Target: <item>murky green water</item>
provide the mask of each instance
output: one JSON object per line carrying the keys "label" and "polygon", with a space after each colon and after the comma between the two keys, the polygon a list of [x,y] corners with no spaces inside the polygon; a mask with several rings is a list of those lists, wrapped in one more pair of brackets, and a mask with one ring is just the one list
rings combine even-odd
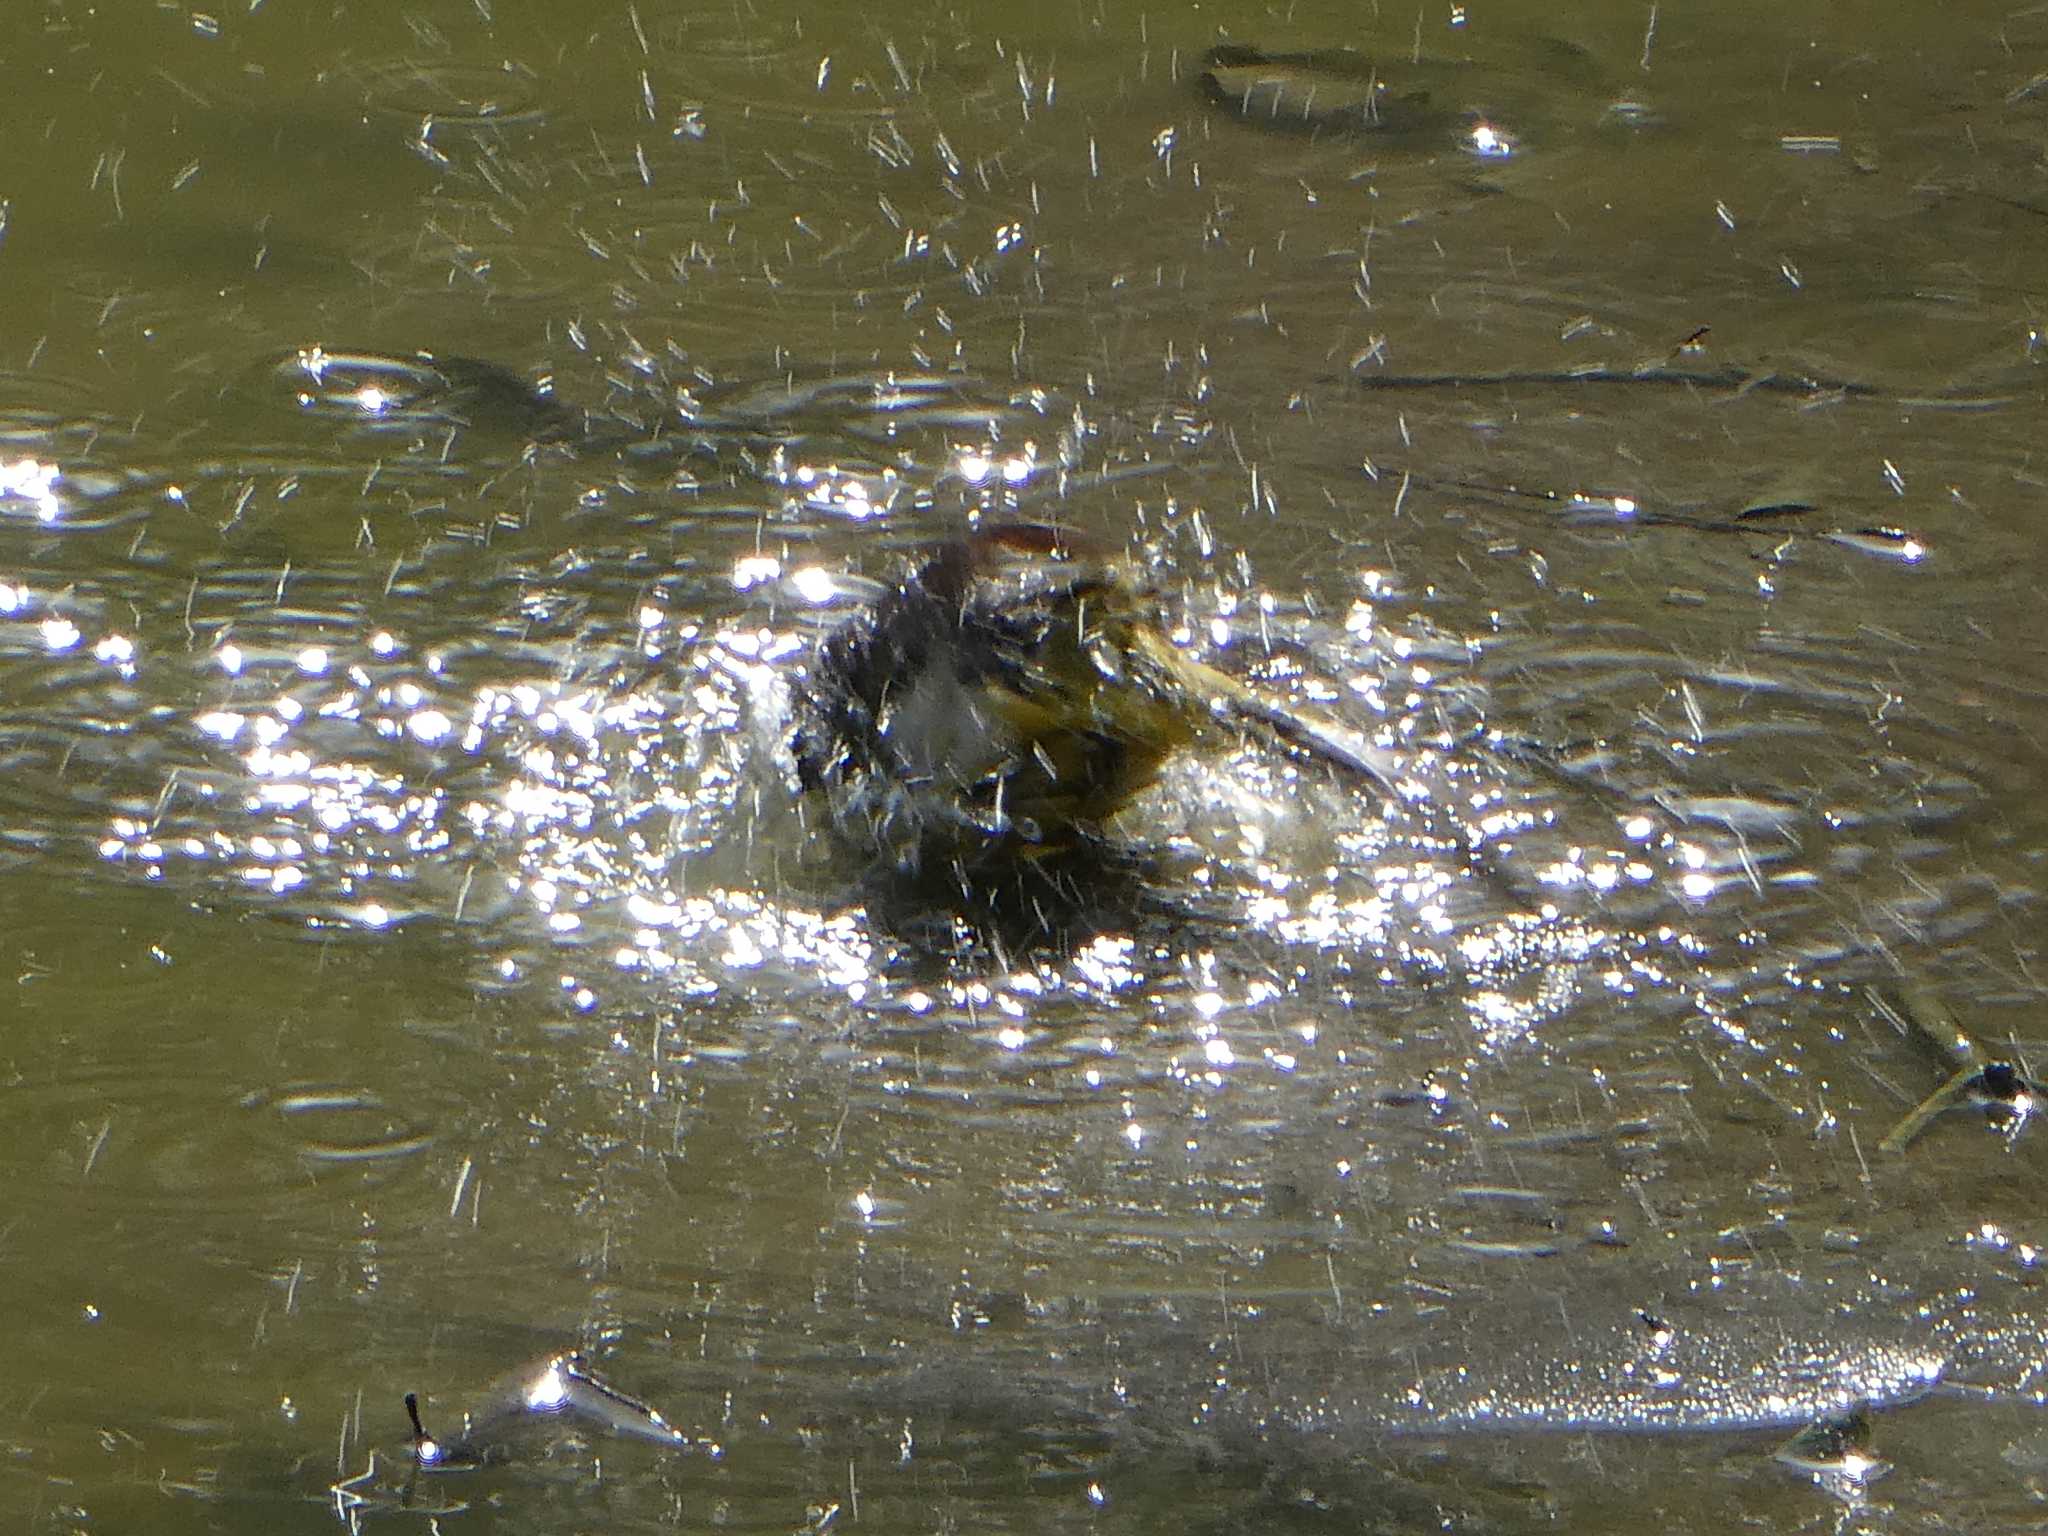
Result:
{"label": "murky green water", "polygon": [[[2036,1047],[2040,663],[2047,12],[1982,5],[1873,12],[1623,6],[1246,13],[1232,40],[1430,69],[1421,126],[1368,135],[1241,119],[1197,90],[1211,13],[455,4],[94,9],[38,0],[5,21],[0,493],[0,1288],[15,1322],[0,1416],[0,1507],[10,1529],[274,1532],[389,1520],[450,1530],[873,1529],[2032,1529],[2046,1482],[2037,1132],[1958,1111],[1894,1154],[1878,1143],[1953,1065],[1877,1006],[1911,987],[1942,995],[1990,1052]],[[1257,737],[1177,762],[1126,828],[1155,850],[1155,880],[1092,940],[937,945],[931,913],[871,913],[794,798],[782,736],[829,572],[880,576],[974,515],[1071,522],[1149,562],[1189,649],[1398,749],[1411,799],[1394,807]],[[408,1478],[404,1392],[443,1430],[490,1377],[571,1344],[686,1432],[680,1453],[547,1420],[485,1473]],[[1770,1455],[1803,1419],[1869,1398],[1885,1477],[1815,1477]],[[1516,153],[1472,154],[1465,105],[1496,113]]]}

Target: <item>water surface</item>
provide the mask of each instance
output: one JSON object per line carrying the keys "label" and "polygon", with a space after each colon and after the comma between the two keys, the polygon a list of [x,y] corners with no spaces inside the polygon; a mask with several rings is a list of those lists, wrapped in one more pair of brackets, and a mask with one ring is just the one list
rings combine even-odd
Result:
{"label": "water surface", "polygon": [[[0,363],[0,948],[9,978],[0,1276],[19,1321],[0,1421],[0,1504],[29,1529],[298,1530],[386,1517],[478,1530],[897,1527],[1592,1530],[2031,1528],[2042,1478],[2036,1133],[1962,1111],[1890,1155],[1879,1141],[1951,1068],[1872,1001],[1925,988],[2000,1053],[2032,1051],[2040,731],[2041,146],[2048,15],[1999,6],[1814,18],[1776,8],[1287,9],[1227,40],[1427,69],[1440,119],[1394,134],[1248,122],[1198,92],[1209,13],[934,9],[861,20],[800,3],[684,16],[605,3],[528,15],[418,0],[332,10],[90,12],[52,3],[12,22],[13,124]],[[1160,581],[1182,644],[1399,750],[1409,798],[1395,807],[1254,735],[1178,762],[1125,829],[1158,854],[1157,887],[1074,943],[990,943],[881,920],[816,838],[780,758],[783,714],[836,572],[879,578],[974,516],[1058,519],[1130,549]],[[414,1389],[437,1427],[504,1368],[574,1343],[686,1432],[685,1452],[541,1425],[510,1466],[405,1485],[403,1408]],[[1814,1408],[1866,1395],[1889,1477],[1819,1479],[1770,1455]],[[1512,155],[1474,154],[1468,105],[1512,134]]]}

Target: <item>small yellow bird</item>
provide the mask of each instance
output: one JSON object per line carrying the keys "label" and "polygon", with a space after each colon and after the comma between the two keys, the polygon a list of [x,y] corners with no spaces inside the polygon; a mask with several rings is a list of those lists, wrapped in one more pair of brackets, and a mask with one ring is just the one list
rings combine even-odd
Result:
{"label": "small yellow bird", "polygon": [[1090,548],[1067,529],[1032,524],[985,526],[939,550],[865,612],[825,636],[814,655],[793,750],[802,785],[825,801],[839,834],[899,874],[933,873],[941,862],[969,885],[976,877],[1105,841],[1105,824],[1157,779],[1167,758],[1222,722],[1257,722],[1299,750],[1392,789],[1392,757],[1335,722],[1266,701],[1243,683],[1179,651],[1163,633],[1160,595],[1129,562]]}

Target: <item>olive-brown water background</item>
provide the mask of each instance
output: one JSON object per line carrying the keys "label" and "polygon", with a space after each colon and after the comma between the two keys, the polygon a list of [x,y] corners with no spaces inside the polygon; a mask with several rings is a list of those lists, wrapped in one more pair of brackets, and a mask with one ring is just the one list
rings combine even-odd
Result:
{"label": "olive-brown water background", "polygon": [[[401,1393],[445,1401],[537,1351],[581,1341],[693,1435],[690,1453],[544,1434],[526,1462],[356,1515],[485,1530],[1413,1528],[1425,1508],[1480,1529],[2031,1528],[2048,1453],[2038,1409],[1937,1401],[1879,1423],[1893,1473],[1848,1505],[1768,1458],[1775,1435],[1482,1438],[1294,1461],[1240,1448],[1137,1455],[1044,1407],[891,1404],[889,1367],[1013,1352],[1100,1401],[1123,1369],[1098,1307],[1287,1298],[1393,1330],[1475,1330],[1497,1297],[1552,1297],[1566,1325],[1587,1268],[1642,1261],[1789,1266],[1915,1227],[1948,1243],[2038,1241],[2038,1134],[2006,1142],[1959,1118],[1889,1162],[1874,1144],[1944,1070],[1877,1016],[1865,987],[1926,984],[1988,1040],[2037,1038],[2043,337],[2048,9],[1998,6],[1295,6],[1228,14],[1238,40],[1468,62],[1521,152],[1482,162],[1433,132],[1388,140],[1269,131],[1203,105],[1191,80],[1223,13],[1208,9],[409,4],[93,7],[28,0],[0,19],[8,156],[0,175],[0,460],[56,463],[57,484],[0,498],[0,1287],[10,1332],[0,1403],[0,1523],[23,1530],[309,1531],[352,1513],[327,1487],[402,1436]],[[1178,767],[1145,819],[1180,842],[1188,921],[1145,915],[1081,953],[919,963],[825,889],[758,758],[807,630],[777,581],[806,566],[887,574],[897,551],[1011,506],[1147,550],[1193,642],[1402,736],[1437,804],[1498,792],[1509,887],[1376,878],[1376,867],[1448,858],[1403,818],[1256,741]],[[306,350],[486,358],[658,446],[528,446],[532,423],[473,410],[356,420],[287,360]],[[1688,367],[1812,373],[1870,393],[1550,382],[1368,388],[1360,377],[1624,370],[1673,357]],[[1776,507],[1735,533],[1614,517],[1611,497],[1713,523]],[[1191,1323],[1184,1362],[1148,1345],[1195,1390],[1213,1342]],[[1474,735],[1486,728],[1571,770],[1545,776]],[[676,426],[681,395],[721,424]]]}

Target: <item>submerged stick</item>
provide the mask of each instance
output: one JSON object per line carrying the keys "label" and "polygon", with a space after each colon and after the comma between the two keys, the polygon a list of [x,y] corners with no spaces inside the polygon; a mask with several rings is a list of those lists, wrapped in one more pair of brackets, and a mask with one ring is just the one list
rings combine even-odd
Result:
{"label": "submerged stick", "polygon": [[1957,1107],[1977,1107],[2009,1121],[2008,1136],[2015,1135],[2048,1092],[2025,1073],[2023,1062],[1989,1055],[1959,1024],[1940,1001],[1922,987],[1912,987],[1903,994],[1903,1013],[1872,992],[1869,996],[1882,1014],[1904,1033],[1917,1037],[1955,1065],[1953,1071],[1939,1086],[1905,1114],[1879,1144],[1881,1153],[1901,1154],[1938,1118]]}
{"label": "submerged stick", "polygon": [[419,1469],[437,1472],[468,1471],[503,1457],[503,1440],[539,1419],[564,1419],[630,1438],[671,1446],[682,1446],[687,1438],[654,1407],[617,1390],[595,1373],[579,1349],[550,1354],[491,1383],[474,1410],[464,1415],[461,1433],[451,1441],[437,1440],[423,1426],[416,1394],[408,1392],[404,1400],[412,1431],[414,1459]]}

